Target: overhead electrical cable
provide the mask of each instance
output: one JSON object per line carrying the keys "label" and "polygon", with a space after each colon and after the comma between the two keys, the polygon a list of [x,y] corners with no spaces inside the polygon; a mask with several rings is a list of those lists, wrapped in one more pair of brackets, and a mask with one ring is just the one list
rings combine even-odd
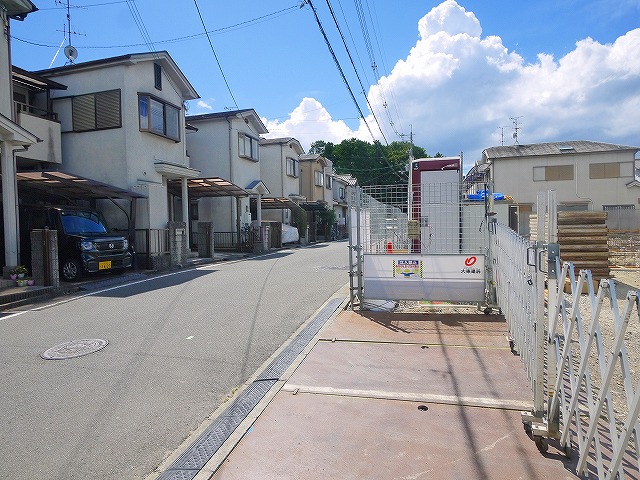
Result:
{"label": "overhead electrical cable", "polygon": [[367,74],[367,69],[365,69],[356,43],[344,10],[341,0],[337,0],[342,14],[342,18],[349,34],[349,37],[357,58],[365,79],[365,82],[369,85],[373,83],[369,81]]}
{"label": "overhead electrical cable", "polygon": [[367,97],[366,93],[365,88],[356,67],[352,56],[334,12],[329,0],[326,0],[327,5],[331,14],[348,56],[357,78],[361,88],[363,94],[367,104],[377,125],[380,132],[386,144],[388,144],[386,137],[383,132],[379,122]]}
{"label": "overhead electrical cable", "polygon": [[[403,139],[405,135],[399,132],[396,127],[393,119],[389,110],[389,106],[382,86],[380,82],[381,77],[378,69],[378,65],[375,58],[375,54],[370,35],[367,20],[367,15],[362,4],[362,0],[354,0],[357,13],[367,52],[369,56],[370,65],[374,73],[375,79],[379,86],[380,95],[382,100],[384,109],[387,115],[388,121],[394,132],[399,138]],[[367,9],[372,26],[379,52],[380,50],[379,43],[368,2],[367,3]]]}
{"label": "overhead electrical cable", "polygon": [[310,5],[318,26],[326,44],[331,54],[335,64],[347,89],[354,104],[359,113],[360,117],[363,121],[373,140],[375,141],[375,138],[357,100],[342,68],[334,50],[333,49],[318,15],[317,11],[311,0],[304,0]]}
{"label": "overhead electrical cable", "polygon": [[205,33],[207,37],[211,50],[212,51],[220,71],[226,86],[231,97],[237,110],[240,109],[231,89],[225,74],[214,47],[210,36],[208,32],[202,15],[197,0],[194,0],[194,2]]}
{"label": "overhead electrical cable", "polygon": [[156,49],[147,30],[143,20],[137,7],[135,0],[127,0],[127,5],[139,31],[141,34],[150,52],[154,52],[154,56],[158,56],[155,53]]}
{"label": "overhead electrical cable", "polygon": [[[123,3],[127,3],[128,0],[119,0],[115,1],[99,3],[83,5],[70,5],[70,8],[77,9],[81,9],[98,6],[104,6]],[[39,8],[38,11],[40,11],[66,9],[68,7],[60,5],[62,6],[57,7]],[[55,3],[61,3],[60,1]]]}
{"label": "overhead electrical cable", "polygon": [[[375,146],[380,150],[381,154],[384,158],[386,163],[391,171],[399,178],[404,181],[406,179],[397,172],[390,163],[383,151],[379,141],[376,140],[366,119],[351,87],[347,79],[343,69],[340,63],[323,26],[316,9],[311,0],[305,0],[310,6],[315,18],[317,24],[337,68],[357,110],[369,133],[373,140]],[[329,5],[332,12],[333,11]]]}
{"label": "overhead electrical cable", "polygon": [[[259,23],[284,14],[290,11],[299,9],[299,5],[295,5],[277,11],[234,24],[205,32],[168,39],[156,41],[153,44],[161,44],[172,43],[189,40],[198,39],[208,34],[219,34],[224,32],[246,27],[252,24]],[[110,45],[106,46],[80,45],[81,48],[94,49],[130,48],[148,45],[145,43],[136,43],[134,44]],[[57,48],[57,44],[49,44],[41,42],[37,42],[17,37],[12,37],[12,39],[35,46]],[[127,3],[129,0],[124,0],[119,3]]]}
{"label": "overhead electrical cable", "polygon": [[[373,4],[373,8],[374,14],[371,13],[370,5],[368,0],[366,0],[370,19],[374,34],[374,36],[380,57],[384,74],[388,75],[389,71],[385,63],[385,57],[386,57],[382,43],[381,37],[378,33],[380,30],[380,26],[378,20],[377,12],[375,8],[375,1]],[[401,123],[401,117],[398,110],[397,102],[391,85],[389,85],[388,88],[392,98],[396,116],[400,125],[400,132],[405,131]],[[388,105],[386,100],[384,97],[384,91],[381,84],[380,89],[389,118],[390,123],[394,126],[391,114],[388,110]],[[403,140],[406,134],[400,133],[394,128],[395,133]],[[380,83],[380,77],[376,80]]]}

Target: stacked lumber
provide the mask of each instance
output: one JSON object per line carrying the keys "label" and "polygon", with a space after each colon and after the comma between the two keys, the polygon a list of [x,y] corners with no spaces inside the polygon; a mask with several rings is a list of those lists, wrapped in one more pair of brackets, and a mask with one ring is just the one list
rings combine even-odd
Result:
{"label": "stacked lumber", "polygon": [[[535,242],[537,241],[538,215],[536,214],[531,214],[529,218],[530,230],[530,235],[529,237],[530,241]],[[544,215],[544,231],[542,239],[543,241],[548,238],[548,219],[547,215]]]}
{"label": "stacked lumber", "polygon": [[558,242],[560,246],[560,256],[562,261],[572,262],[575,266],[577,271],[582,270],[590,270],[594,279],[610,278],[610,274],[607,218],[607,212],[595,211],[578,211],[576,212],[558,212],[557,222],[558,226]]}

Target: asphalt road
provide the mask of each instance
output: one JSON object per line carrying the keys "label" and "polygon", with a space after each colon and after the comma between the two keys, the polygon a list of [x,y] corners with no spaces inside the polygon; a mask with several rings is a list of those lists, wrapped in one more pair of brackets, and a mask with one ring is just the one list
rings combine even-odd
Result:
{"label": "asphalt road", "polygon": [[[284,342],[306,320],[338,289],[348,282],[346,242],[336,242],[283,251],[237,262],[219,263],[119,287],[0,319],[0,479],[27,479],[141,479],[149,474]],[[52,346],[78,339],[107,339],[110,344],[96,353],[64,360],[43,360],[39,355]]]}

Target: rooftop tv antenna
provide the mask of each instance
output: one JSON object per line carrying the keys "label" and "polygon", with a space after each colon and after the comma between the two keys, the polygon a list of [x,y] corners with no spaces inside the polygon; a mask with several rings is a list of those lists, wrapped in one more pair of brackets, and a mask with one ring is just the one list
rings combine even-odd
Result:
{"label": "rooftop tv antenna", "polygon": [[519,117],[510,117],[513,123],[514,128],[513,139],[514,137],[514,142],[517,146],[518,142],[519,130],[522,128],[519,125],[518,120],[523,117],[521,116],[517,116]]}
{"label": "rooftop tv antenna", "polygon": [[[68,45],[64,49],[64,53],[68,60],[70,64],[73,64],[75,60],[78,56],[78,52],[76,48],[72,44],[72,35],[76,34],[78,33],[71,30],[71,25],[70,4],[69,0],[67,0],[66,2],[67,16],[67,29],[69,36],[69,41]],[[65,36],[66,38],[66,31]]]}

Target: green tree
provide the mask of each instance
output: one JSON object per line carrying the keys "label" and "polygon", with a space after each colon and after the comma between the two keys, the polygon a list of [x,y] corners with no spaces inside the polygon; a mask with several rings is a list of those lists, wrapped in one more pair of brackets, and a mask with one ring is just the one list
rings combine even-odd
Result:
{"label": "green tree", "polygon": [[334,145],[330,142],[327,142],[320,140],[313,142],[310,147],[308,153],[311,154],[317,154],[322,155],[326,157],[326,154],[331,154]]}
{"label": "green tree", "polygon": [[324,208],[323,210],[319,210],[318,212],[320,219],[320,223],[326,226],[332,226],[336,221],[336,211],[332,208]]}
{"label": "green tree", "polygon": [[[350,174],[355,177],[360,185],[406,184],[407,178],[410,146],[410,142],[393,142],[386,146],[377,141],[372,143],[352,138],[335,145],[329,142],[317,141],[312,144],[309,152],[320,154],[332,161],[337,174]],[[428,157],[424,148],[417,146],[413,146],[413,158],[423,158]]]}

